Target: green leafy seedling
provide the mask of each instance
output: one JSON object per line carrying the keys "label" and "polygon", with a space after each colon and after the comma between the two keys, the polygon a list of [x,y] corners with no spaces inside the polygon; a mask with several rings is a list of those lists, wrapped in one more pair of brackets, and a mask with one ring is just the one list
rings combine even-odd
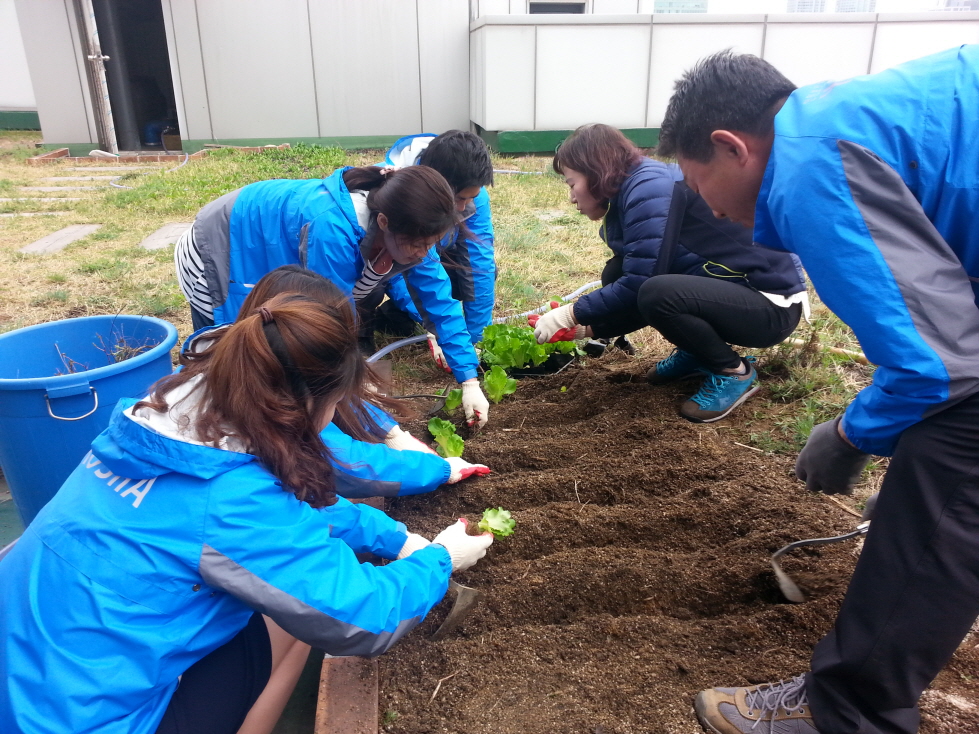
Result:
{"label": "green leafy seedling", "polygon": [[455,433],[455,425],[448,421],[433,417],[428,421],[428,429],[434,438],[437,445],[436,452],[444,458],[455,457],[461,457],[464,450],[464,440]]}
{"label": "green leafy seedling", "polygon": [[462,402],[462,389],[458,388],[448,391],[444,406],[445,410],[449,413],[452,413],[460,407]]}
{"label": "green leafy seedling", "polygon": [[493,324],[485,328],[482,341],[478,345],[481,351],[481,360],[488,365],[498,365],[504,369],[521,368],[531,365],[539,367],[553,352],[574,353],[577,348],[575,342],[561,342],[537,344],[533,329],[526,326],[513,326],[505,324]]}
{"label": "green leafy seedling", "polygon": [[494,365],[490,371],[485,374],[483,381],[484,388],[489,399],[498,404],[505,395],[514,393],[517,387],[517,382],[514,378],[509,378],[505,370],[498,365]]}
{"label": "green leafy seedling", "polygon": [[488,531],[493,533],[495,537],[505,537],[513,534],[516,522],[512,517],[510,512],[500,507],[498,508],[489,508],[485,510],[481,519],[478,524],[478,528],[484,532]]}

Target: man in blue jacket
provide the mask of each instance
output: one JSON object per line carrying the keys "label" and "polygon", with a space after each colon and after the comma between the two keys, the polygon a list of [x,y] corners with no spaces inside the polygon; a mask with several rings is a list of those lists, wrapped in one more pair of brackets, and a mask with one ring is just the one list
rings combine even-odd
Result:
{"label": "man in blue jacket", "polygon": [[[451,130],[437,136],[426,134],[407,136],[397,141],[387,153],[384,164],[399,167],[421,164],[433,168],[445,177],[453,189],[461,226],[447,235],[436,247],[452,284],[452,297],[461,302],[472,345],[481,341],[483,329],[490,324],[495,303],[496,266],[494,248],[494,233],[491,216],[489,196],[485,187],[493,184],[493,169],[490,154],[484,142],[474,133],[457,130]],[[379,309],[379,327],[396,320],[399,310],[417,324],[422,320],[410,296],[404,278],[395,278],[388,285],[388,294],[391,300]],[[444,368],[445,362],[434,338],[430,336],[429,342],[436,359]]]}
{"label": "man in blue jacket", "polygon": [[726,51],[703,60],[678,81],[661,130],[661,153],[676,156],[690,186],[704,197],[715,213],[753,226],[757,243],[798,254],[822,300],[854,330],[871,362],[878,365],[872,384],[859,393],[842,417],[815,427],[797,462],[796,473],[812,491],[850,492],[871,455],[892,456],[863,550],[833,629],[816,647],[808,674],[789,681],[746,688],[717,688],[699,694],[696,712],[708,731],[739,734],[763,721],[784,734],[913,734],[919,726],[918,697],[944,666],[979,615],[979,255],[979,146],[979,46],[962,46],[873,75],[797,89],[766,61]]}

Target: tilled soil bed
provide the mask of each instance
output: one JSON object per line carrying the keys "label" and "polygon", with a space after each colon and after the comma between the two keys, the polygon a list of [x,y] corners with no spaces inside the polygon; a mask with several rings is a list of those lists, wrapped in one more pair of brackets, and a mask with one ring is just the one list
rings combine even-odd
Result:
{"label": "tilled soil bed", "polygon": [[[493,408],[489,427],[466,441],[466,460],[490,465],[492,475],[394,502],[390,514],[430,538],[455,517],[465,516],[474,524],[486,507],[503,506],[518,520],[515,535],[495,541],[486,558],[457,580],[482,591],[482,601],[463,626],[440,643],[428,640],[450,607],[444,601],[419,628],[381,659],[381,721],[384,731],[400,734],[557,734],[701,733],[692,711],[692,698],[704,687],[768,682],[805,672],[812,647],[831,625],[859,550],[855,541],[794,552],[782,565],[808,595],[805,604],[791,604],[782,599],[767,558],[789,541],[847,533],[860,521],[824,497],[808,495],[790,473],[792,462],[738,446],[717,427],[690,424],[676,417],[676,404],[692,385],[648,388],[634,360],[602,359],[548,378],[521,381],[518,392]],[[979,732],[979,641],[973,633],[923,700],[923,734]],[[413,433],[427,437],[422,423],[415,423]]]}

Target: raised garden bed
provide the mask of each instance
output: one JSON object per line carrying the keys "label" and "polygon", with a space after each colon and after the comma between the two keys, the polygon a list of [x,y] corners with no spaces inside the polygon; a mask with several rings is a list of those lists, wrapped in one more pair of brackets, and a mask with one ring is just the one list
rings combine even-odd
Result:
{"label": "raised garden bed", "polygon": [[[427,494],[394,500],[390,514],[430,537],[455,517],[466,515],[474,524],[486,506],[511,509],[518,523],[514,536],[496,541],[483,561],[457,580],[485,592],[479,606],[460,629],[439,643],[428,640],[449,609],[442,603],[425,623],[380,660],[380,729],[397,734],[463,733],[467,734],[644,733],[694,734],[700,730],[692,711],[692,697],[704,687],[767,682],[805,672],[813,645],[831,625],[856,558],[857,542],[794,552],[783,566],[809,596],[805,604],[790,604],[782,598],[767,560],[772,552],[790,541],[851,531],[859,521],[826,498],[808,495],[790,473],[792,462],[735,446],[723,424],[699,427],[676,418],[675,404],[691,386],[649,389],[635,360],[610,356],[550,377],[522,381],[516,393],[493,408],[488,429],[467,439],[465,459],[490,465],[493,475]],[[923,734],[979,731],[979,651],[973,635],[923,698]]]}

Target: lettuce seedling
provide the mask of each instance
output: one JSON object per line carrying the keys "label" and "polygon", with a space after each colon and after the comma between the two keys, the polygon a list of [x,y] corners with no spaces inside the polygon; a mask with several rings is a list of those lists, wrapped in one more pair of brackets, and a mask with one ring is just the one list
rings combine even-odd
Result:
{"label": "lettuce seedling", "polygon": [[448,421],[433,417],[428,421],[428,429],[434,438],[437,445],[436,452],[444,458],[455,457],[461,457],[464,449],[464,440],[455,433],[455,425]]}
{"label": "lettuce seedling", "polygon": [[462,389],[458,388],[448,391],[444,406],[445,410],[449,413],[452,413],[460,407],[462,402]]}
{"label": "lettuce seedling", "polygon": [[489,508],[484,511],[482,518],[478,524],[478,528],[484,532],[488,531],[493,533],[495,537],[505,537],[513,534],[516,522],[512,517],[510,512],[501,508]]}
{"label": "lettuce seedling", "polygon": [[537,344],[533,329],[526,326],[512,326],[504,324],[493,324],[484,328],[483,339],[478,345],[481,351],[481,360],[488,365],[498,365],[505,369],[525,367],[529,365],[540,366],[553,352],[571,353],[576,350],[575,342],[561,342]]}
{"label": "lettuce seedling", "polygon": [[489,399],[498,404],[505,395],[514,393],[517,387],[517,381],[509,377],[503,368],[498,365],[494,365],[491,370],[484,375],[483,384],[484,388]]}

